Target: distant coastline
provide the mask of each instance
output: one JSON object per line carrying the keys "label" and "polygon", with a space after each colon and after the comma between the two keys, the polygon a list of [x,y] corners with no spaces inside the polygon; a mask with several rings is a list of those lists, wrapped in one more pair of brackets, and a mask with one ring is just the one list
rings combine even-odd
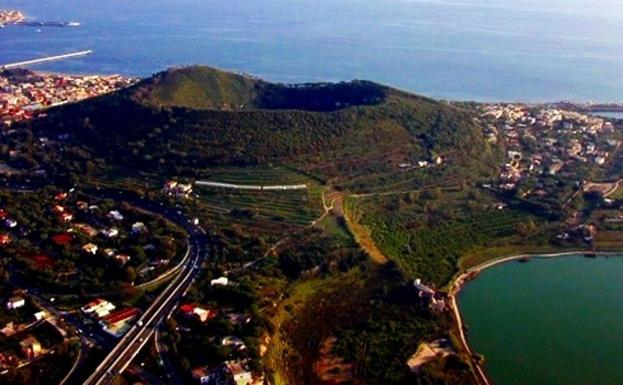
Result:
{"label": "distant coastline", "polygon": [[45,21],[29,20],[25,13],[21,11],[13,9],[8,10],[0,10],[0,28],[3,28],[7,25],[12,25],[32,27],[79,27],[82,23],[74,21]]}

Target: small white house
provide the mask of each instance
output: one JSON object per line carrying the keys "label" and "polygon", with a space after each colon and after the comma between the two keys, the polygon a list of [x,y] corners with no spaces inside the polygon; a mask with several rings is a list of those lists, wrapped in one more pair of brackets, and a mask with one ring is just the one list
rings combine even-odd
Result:
{"label": "small white house", "polygon": [[25,300],[23,297],[19,296],[14,296],[9,299],[6,305],[7,309],[12,310],[14,310],[22,307],[25,306]]}
{"label": "small white house", "polygon": [[108,214],[107,216],[111,219],[115,220],[116,221],[121,221],[125,218],[124,217],[118,210],[111,210]]}
{"label": "small white house", "polygon": [[227,277],[219,277],[221,278],[211,280],[211,286],[221,285],[222,286],[227,286],[229,282]]}
{"label": "small white house", "polygon": [[131,230],[133,234],[136,234],[145,232],[147,230],[146,225],[142,222],[135,222],[132,226]]}
{"label": "small white house", "polygon": [[117,236],[118,236],[119,232],[117,228],[112,227],[112,228],[102,230],[102,234],[106,237],[109,238],[113,238]]}

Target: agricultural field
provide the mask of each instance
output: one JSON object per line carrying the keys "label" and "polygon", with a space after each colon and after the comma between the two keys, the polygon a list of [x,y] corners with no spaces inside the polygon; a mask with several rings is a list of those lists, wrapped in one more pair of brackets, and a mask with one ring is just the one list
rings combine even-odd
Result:
{"label": "agricultural field", "polygon": [[155,174],[140,172],[130,169],[112,168],[105,172],[95,173],[81,180],[80,183],[96,187],[106,187],[139,192],[143,192],[155,189],[160,189],[162,186],[163,179]]}
{"label": "agricultural field", "polygon": [[623,200],[623,185],[621,184],[619,184],[619,185],[614,192],[611,193],[608,197],[608,198],[612,199]]}
{"label": "agricultural field", "polygon": [[310,178],[305,175],[284,167],[246,167],[242,168],[226,167],[216,167],[202,170],[197,174],[195,179],[200,180],[207,180],[235,184],[258,185],[273,185],[296,184],[301,184],[308,183]]}
{"label": "agricultural field", "polygon": [[541,223],[538,219],[520,210],[507,207],[485,193],[475,190],[445,192],[438,189],[434,189],[421,192],[394,196],[379,196],[360,199],[349,199],[346,206],[350,216],[369,230],[376,245],[387,257],[396,263],[408,278],[421,278],[438,286],[444,286],[456,272],[459,259],[463,254],[476,247],[505,245],[520,242],[525,238],[535,235]]}
{"label": "agricultural field", "polygon": [[265,233],[278,235],[292,229],[308,227],[323,214],[322,195],[322,187],[302,175],[283,168],[246,168],[244,169],[211,169],[209,175],[205,175],[202,180],[243,185],[255,185],[259,186],[297,184],[307,184],[309,188],[300,190],[242,190],[203,186],[195,185],[195,192],[199,206],[203,209],[204,216],[214,225],[218,227],[237,224],[252,231],[260,231]]}

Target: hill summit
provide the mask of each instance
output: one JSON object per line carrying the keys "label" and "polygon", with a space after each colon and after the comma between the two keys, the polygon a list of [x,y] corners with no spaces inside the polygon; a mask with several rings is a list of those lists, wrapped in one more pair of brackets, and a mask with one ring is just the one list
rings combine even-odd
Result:
{"label": "hill summit", "polygon": [[160,73],[140,83],[134,91],[134,96],[139,100],[152,106],[165,107],[183,107],[197,109],[230,110],[257,109],[277,110],[282,109],[292,109],[312,111],[332,111],[351,106],[379,104],[386,97],[386,88],[368,81],[356,81],[337,83],[321,83],[288,85],[271,83],[246,75],[232,73],[209,67],[194,66],[178,69],[171,69]]}
{"label": "hill summit", "polygon": [[[343,187],[360,191],[392,183],[402,183],[400,187],[424,185],[431,182],[431,178],[467,177],[471,174],[490,171],[494,164],[491,149],[484,139],[476,115],[468,109],[401,91],[368,81],[290,85],[271,83],[248,76],[226,72],[212,68],[196,66],[164,71],[127,89],[83,102],[51,109],[47,117],[25,124],[37,135],[64,135],[75,148],[76,159],[71,160],[72,167],[83,173],[93,168],[93,159],[103,160],[99,164],[123,166],[132,164],[134,168],[170,175],[196,176],[214,167],[282,165]],[[415,166],[442,158],[443,165],[421,169]],[[68,153],[66,149],[63,156],[57,156],[67,164]],[[46,154],[47,164],[51,155]]]}

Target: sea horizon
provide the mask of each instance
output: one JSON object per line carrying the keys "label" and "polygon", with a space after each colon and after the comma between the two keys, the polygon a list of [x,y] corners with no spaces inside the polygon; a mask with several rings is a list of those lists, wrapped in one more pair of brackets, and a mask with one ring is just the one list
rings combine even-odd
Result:
{"label": "sea horizon", "polygon": [[[623,80],[618,76],[623,70],[623,40],[616,33],[623,16],[623,5],[608,1],[592,6],[585,0],[557,1],[542,5],[530,0],[516,2],[395,0],[347,1],[322,0],[322,8],[307,0],[293,2],[256,0],[233,6],[223,0],[139,1],[132,4],[115,0],[102,4],[89,0],[80,2],[58,0],[25,2],[8,0],[1,7],[21,9],[34,21],[76,21],[82,24],[77,28],[43,28],[8,26],[0,31],[0,62],[6,63],[88,49],[94,52],[86,57],[32,66],[34,70],[81,74],[90,73],[146,77],[170,67],[200,64],[246,73],[272,81],[288,83],[366,79],[439,99],[487,102],[554,102],[564,100],[579,102],[623,102]],[[587,23],[596,27],[584,32]]]}

